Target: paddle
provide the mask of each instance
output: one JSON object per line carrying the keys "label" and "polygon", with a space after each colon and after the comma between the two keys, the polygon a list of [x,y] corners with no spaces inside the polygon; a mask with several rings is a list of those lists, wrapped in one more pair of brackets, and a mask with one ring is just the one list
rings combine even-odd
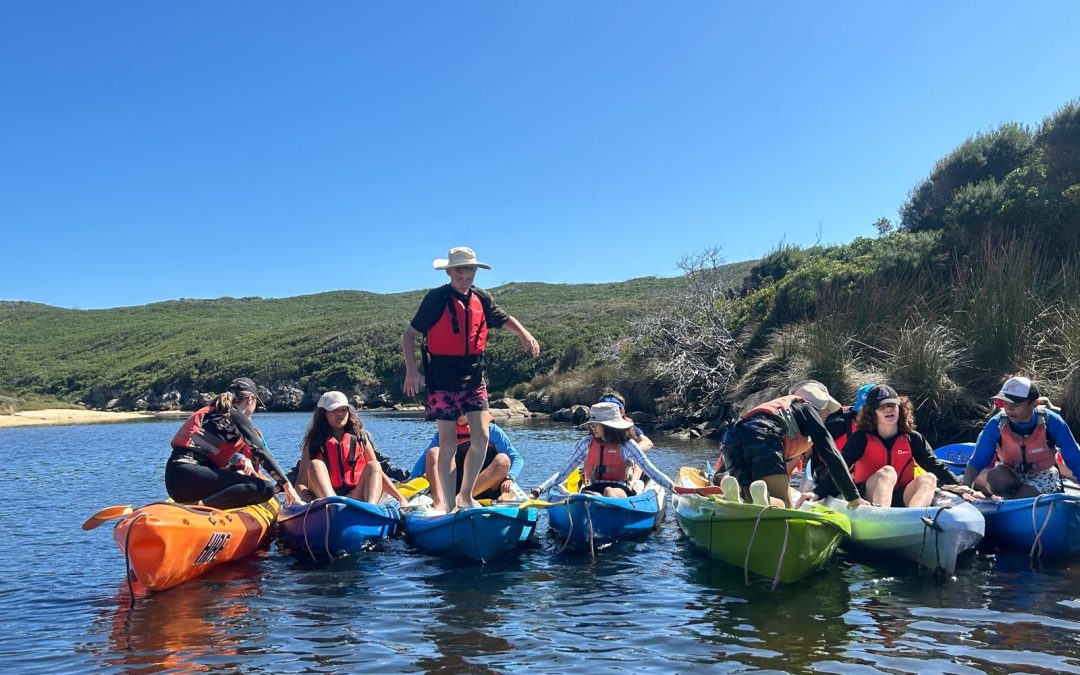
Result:
{"label": "paddle", "polygon": [[672,491],[678,494],[714,495],[723,495],[722,488],[718,486],[711,486],[696,488],[676,485],[672,487]]}
{"label": "paddle", "polygon": [[405,499],[409,499],[421,492],[429,487],[429,483],[427,479],[423,477],[415,477],[403,483],[399,483],[396,487]]}
{"label": "paddle", "polygon": [[84,522],[81,526],[83,530],[91,530],[96,528],[108,521],[126,516],[132,513],[133,509],[131,505],[115,505],[101,509]]}
{"label": "paddle", "polygon": [[487,499],[477,500],[483,506],[500,506],[517,507],[518,509],[537,508],[541,509],[559,505],[564,502],[551,502],[543,500],[530,498],[522,501],[502,501]]}

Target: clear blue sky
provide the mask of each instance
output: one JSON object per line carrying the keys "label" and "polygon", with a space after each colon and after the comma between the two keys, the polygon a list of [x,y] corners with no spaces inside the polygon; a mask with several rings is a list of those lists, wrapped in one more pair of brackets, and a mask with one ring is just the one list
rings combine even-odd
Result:
{"label": "clear blue sky", "polygon": [[481,287],[513,281],[594,282],[676,274],[680,257],[718,243],[729,261],[757,258],[779,243],[843,242],[872,233],[879,216],[894,219],[909,189],[965,137],[1008,120],[1035,124],[1080,92],[1080,3],[1076,2],[568,2],[68,2],[6,0],[0,10],[0,298],[85,308],[133,305],[182,297],[288,296],[348,288],[387,292],[433,287],[446,279],[429,265],[452,245],[471,244],[495,269],[477,276]]}

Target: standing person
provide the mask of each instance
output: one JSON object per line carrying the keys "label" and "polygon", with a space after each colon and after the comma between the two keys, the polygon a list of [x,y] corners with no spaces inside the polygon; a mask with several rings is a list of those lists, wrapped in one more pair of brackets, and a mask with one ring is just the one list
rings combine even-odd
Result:
{"label": "standing person", "polygon": [[844,461],[825,426],[822,418],[841,409],[841,405],[832,398],[824,384],[814,380],[805,380],[792,385],[788,395],[763,403],[745,412],[726,437],[721,449],[724,469],[738,480],[745,500],[750,502],[749,487],[752,482],[762,480],[775,504],[793,508],[789,478],[800,460],[812,454],[814,464],[827,466],[832,479],[852,508],[868,503],[861,498]]}
{"label": "standing person", "polygon": [[360,501],[377,504],[383,500],[384,493],[404,504],[405,500],[382,469],[375,451],[374,442],[369,432],[365,430],[357,412],[342,392],[329,390],[320,397],[301,447],[300,476],[299,482],[307,486],[317,498],[332,496],[345,496]]}
{"label": "standing person", "polygon": [[[252,425],[250,418],[258,404],[256,385],[250,378],[233,379],[226,391],[191,415],[171,441],[172,453],[165,466],[165,482],[167,493],[175,502],[189,504],[198,503],[218,509],[237,508],[268,501],[275,493],[275,482],[284,491],[286,505],[298,502],[299,497],[278,463],[265,444],[260,433]],[[257,472],[263,464],[274,480],[265,480]]]}
{"label": "standing person", "polygon": [[[539,344],[521,323],[498,307],[489,293],[472,285],[478,268],[490,269],[489,265],[479,262],[471,247],[450,248],[448,258],[433,260],[435,270],[445,270],[451,282],[427,293],[401,340],[406,369],[403,392],[412,397],[426,384],[427,394],[425,406],[428,418],[437,421],[439,441],[437,469],[428,481],[438,484],[443,507],[449,512],[456,508],[467,508],[475,504],[471,498],[489,440],[488,429],[482,414],[488,409],[483,357],[489,329],[505,326],[519,336],[524,350],[535,358],[539,353]],[[463,414],[467,417],[472,434],[470,448],[461,467],[462,481],[456,497],[445,487],[451,484],[451,466],[457,446],[455,427],[457,418]],[[424,373],[418,369],[415,356],[415,340],[420,335],[425,337],[422,349]]]}
{"label": "standing person", "polygon": [[1030,378],[1018,376],[1007,380],[992,400],[1002,410],[989,420],[979,436],[963,476],[963,484],[971,486],[997,457],[999,463],[985,473],[986,488],[994,495],[1008,499],[1021,498],[1062,491],[1061,477],[1056,465],[1057,453],[1060,452],[1065,464],[1075,476],[1080,468],[1080,449],[1069,427],[1059,415],[1042,403],[1039,388]]}
{"label": "standing person", "polygon": [[[900,397],[895,390],[886,385],[875,385],[868,392],[857,416],[858,430],[850,435],[842,453],[853,474],[853,479],[863,497],[873,504],[885,507],[926,507],[931,505],[937,487],[959,494],[969,501],[974,498],[974,491],[958,482],[947,466],[936,457],[925,439],[916,429],[913,405],[908,397]],[[915,466],[921,467],[926,473],[915,476]]]}
{"label": "standing person", "polygon": [[532,490],[532,495],[536,497],[567,478],[580,465],[584,464],[585,484],[581,491],[599,493],[606,497],[625,497],[637,494],[629,484],[631,465],[640,465],[648,476],[667,489],[671,489],[673,484],[669,477],[655,467],[631,437],[633,422],[625,418],[615,403],[601,402],[591,406],[589,419],[583,426],[590,428],[590,434],[577,443],[573,452],[563,466],[540,485]]}
{"label": "standing person", "polygon": [[[488,424],[489,443],[486,450],[481,470],[477,478],[472,495],[473,499],[498,499],[502,494],[510,492],[514,482],[524,466],[524,460],[508,436],[494,421],[489,412],[483,414]],[[451,468],[455,483],[455,490],[460,490],[462,475],[460,470],[471,444],[472,433],[466,416],[461,414],[456,421],[455,432],[457,446]],[[432,476],[436,475],[439,450],[439,436],[437,430],[426,451],[420,456],[411,472],[412,476]],[[439,493],[440,485],[429,480],[430,492],[433,502],[442,504],[442,497]]]}
{"label": "standing person", "polygon": [[[824,419],[825,425],[833,439],[838,450],[842,452],[850,435],[858,429],[856,421],[857,414],[865,404],[868,392],[876,385],[871,383],[864,385],[858,389],[854,402],[849,406],[843,406],[840,410],[830,414]],[[823,492],[834,496],[838,494],[829,476],[828,468],[823,465],[812,465],[811,476],[817,494],[824,497]],[[820,491],[817,486],[823,486]]]}

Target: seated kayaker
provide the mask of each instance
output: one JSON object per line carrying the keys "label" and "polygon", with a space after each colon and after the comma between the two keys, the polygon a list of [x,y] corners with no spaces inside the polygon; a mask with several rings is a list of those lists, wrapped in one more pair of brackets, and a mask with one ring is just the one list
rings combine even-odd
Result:
{"label": "seated kayaker", "polygon": [[[1074,475],[1080,475],[1080,449],[1069,427],[1057,412],[1051,409],[1041,397],[1037,385],[1028,378],[1019,376],[1008,379],[992,400],[1001,410],[990,419],[979,436],[963,477],[963,483],[971,487],[985,469],[985,486],[993,495],[1008,499],[1021,498],[1062,491],[1061,475],[1056,465],[1059,452],[1065,464]],[[996,457],[998,464],[990,468]]]}
{"label": "seated kayaker", "polygon": [[597,493],[607,497],[623,497],[632,496],[636,493],[629,483],[632,465],[640,465],[647,476],[669,490],[673,485],[671,479],[653,465],[631,436],[632,421],[625,418],[617,405],[608,401],[591,405],[589,418],[583,426],[588,426],[591,433],[577,443],[572,454],[560,469],[532,491],[533,496],[537,496],[564,480],[580,465],[584,464],[585,484],[581,491]]}
{"label": "seated kayaker", "polygon": [[[842,453],[853,474],[853,479],[861,495],[873,504],[885,507],[926,507],[931,505],[937,488],[958,494],[971,501],[976,493],[969,487],[960,484],[944,463],[938,459],[923,436],[915,430],[914,408],[908,397],[900,397],[889,385],[877,385],[870,389],[856,419],[858,430],[850,434]],[[915,476],[915,466],[920,467],[926,472]]]}
{"label": "seated kayaker", "polygon": [[[493,420],[492,416],[485,411],[482,416],[488,424],[488,445],[481,470],[478,475],[472,495],[474,499],[498,499],[502,494],[510,492],[512,484],[524,466],[524,460],[507,435]],[[439,450],[439,438],[437,430],[427,449],[418,459],[411,473],[412,477],[423,476],[428,477],[430,494],[435,504],[440,504],[441,487],[438,483],[436,470]],[[456,484],[455,491],[460,490],[462,479],[461,468],[471,444],[471,430],[466,415],[460,415],[456,421],[456,434],[457,450],[451,464],[451,475]]]}
{"label": "seated kayaker", "polygon": [[[853,508],[866,503],[860,496],[844,462],[823,422],[823,417],[840,410],[842,406],[831,397],[823,383],[807,379],[792,386],[788,395],[763,403],[747,411],[725,436],[721,448],[720,470],[735,477],[739,483],[744,501],[751,501],[749,487],[752,482],[762,480],[774,505],[790,508],[799,505],[792,500],[789,478],[801,460],[812,457],[814,464],[827,466],[832,481]],[[798,502],[814,496],[807,492]]]}
{"label": "seated kayaker", "polygon": [[[620,412],[625,419],[633,422],[633,420],[626,412],[626,403],[625,398],[617,390],[608,390],[601,397],[599,402],[604,402],[613,403],[619,407]],[[647,452],[653,448],[654,444],[649,437],[644,434],[640,427],[635,424],[631,428],[631,439],[637,443],[642,452]],[[631,468],[631,475],[630,482],[632,486],[643,479],[644,473],[642,468],[635,463]]]}
{"label": "seated kayaker", "polygon": [[[252,425],[250,417],[258,405],[257,387],[250,378],[238,378],[229,383],[228,390],[189,417],[171,441],[172,453],[165,467],[165,484],[168,495],[176,502],[186,504],[198,503],[219,509],[236,508],[268,501],[275,493],[275,482],[284,492],[286,505],[299,501],[299,497],[280,466],[266,446],[260,433]],[[259,467],[264,467],[274,480],[267,480],[259,475]]]}
{"label": "seated kayaker", "polygon": [[393,482],[383,471],[374,452],[374,442],[369,432],[365,430],[357,412],[342,392],[330,390],[320,397],[301,447],[301,459],[298,483],[310,490],[315,497],[344,496],[360,501],[377,504],[386,496],[394,498],[402,505],[405,501]]}

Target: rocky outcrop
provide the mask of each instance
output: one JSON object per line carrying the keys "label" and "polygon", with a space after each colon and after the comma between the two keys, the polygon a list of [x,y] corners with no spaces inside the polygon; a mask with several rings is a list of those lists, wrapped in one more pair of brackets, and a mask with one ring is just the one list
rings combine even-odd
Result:
{"label": "rocky outcrop", "polygon": [[497,419],[516,418],[532,417],[539,414],[529,410],[524,403],[516,399],[510,398],[503,398],[489,402],[489,411],[491,415]]}
{"label": "rocky outcrop", "polygon": [[588,419],[589,413],[589,407],[582,405],[576,405],[561,409],[551,415],[551,420],[574,424],[582,424]]}

